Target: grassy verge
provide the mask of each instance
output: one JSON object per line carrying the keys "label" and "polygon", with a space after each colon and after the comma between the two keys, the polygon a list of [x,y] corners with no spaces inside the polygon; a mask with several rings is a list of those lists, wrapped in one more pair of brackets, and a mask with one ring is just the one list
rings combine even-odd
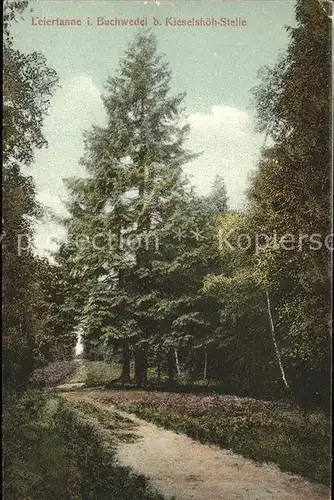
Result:
{"label": "grassy verge", "polygon": [[215,444],[221,447],[230,449],[237,453],[260,463],[275,463],[282,470],[301,475],[315,482],[328,485],[330,481],[330,420],[321,412],[308,413],[307,418],[298,407],[229,396],[214,395],[208,396],[203,395],[130,391],[116,391],[99,395],[106,402],[110,402],[125,410],[133,413],[142,418],[178,432],[183,432],[193,438],[202,442]]}
{"label": "grassy verge", "polygon": [[77,383],[84,382],[88,387],[92,387],[103,386],[118,378],[121,374],[121,370],[120,365],[116,363],[112,363],[108,364],[104,362],[100,361],[82,361],[78,367],[71,376],[67,378],[67,383]]}
{"label": "grassy verge", "polygon": [[[116,431],[123,428],[126,423],[115,421],[108,426],[108,439],[99,433],[96,426],[96,415],[92,418],[92,409],[67,404],[62,398],[39,391],[30,391],[12,400],[6,409],[3,428],[4,454],[4,497],[13,500],[108,500],[112,499],[123,500],[131,498],[137,500],[163,500],[160,495],[151,490],[145,477],[133,474],[130,469],[118,465],[114,451],[115,440],[120,438]],[[98,419],[106,420],[105,416],[99,414]]]}

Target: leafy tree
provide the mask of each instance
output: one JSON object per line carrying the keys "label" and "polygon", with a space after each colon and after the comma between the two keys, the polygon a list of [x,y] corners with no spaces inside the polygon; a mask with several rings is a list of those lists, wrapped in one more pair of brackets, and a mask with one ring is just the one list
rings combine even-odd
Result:
{"label": "leafy tree", "polygon": [[58,360],[66,360],[73,359],[75,345],[77,338],[76,331],[75,310],[70,299],[72,292],[71,283],[62,265],[50,263],[47,259],[40,259],[35,256],[35,274],[33,294],[34,298],[33,316],[34,334],[34,353],[37,360],[43,363]]}
{"label": "leafy tree", "polygon": [[[170,222],[175,230],[163,246],[166,252],[162,263],[154,262],[154,268],[157,272],[158,281],[156,287],[164,300],[158,304],[160,316],[165,309],[166,314],[163,318],[163,324],[159,326],[160,335],[164,341],[162,347],[169,355],[170,360],[169,365],[170,378],[177,367],[170,359],[174,356],[176,364],[183,364],[184,368],[195,376],[202,376],[204,371],[203,361],[212,342],[212,333],[214,329],[217,305],[215,300],[210,301],[201,293],[202,283],[204,278],[208,272],[216,272],[219,268],[218,238],[215,229],[217,213],[206,200],[192,196],[186,205],[181,207],[174,215]],[[177,372],[180,376],[180,367]]]}
{"label": "leafy tree", "polygon": [[[273,306],[277,313],[279,331],[284,341],[284,356],[289,365],[295,391],[303,394],[303,398],[316,398],[320,394],[324,402],[328,398],[330,361],[329,317],[330,311],[330,255],[324,244],[325,239],[330,230],[330,194],[331,118],[330,114],[331,102],[331,20],[319,3],[309,0],[298,0],[296,4],[297,28],[289,28],[291,40],[287,52],[273,69],[266,68],[262,70],[262,83],[254,90],[259,118],[259,127],[275,141],[275,145],[265,151],[250,191],[251,207],[249,215],[249,227],[256,231],[271,234],[275,231],[281,236],[291,233],[295,239],[289,250],[276,252],[270,264],[271,281],[275,284],[275,297]],[[310,236],[318,235],[321,245],[310,245]]]}
{"label": "leafy tree", "polygon": [[4,6],[4,41],[3,45],[4,81],[4,112],[3,123],[4,127],[3,148],[4,167],[7,168],[15,162],[21,162],[28,166],[33,161],[34,149],[48,146],[42,131],[43,119],[49,107],[50,98],[58,80],[56,72],[47,66],[45,57],[40,52],[22,53],[16,49],[10,31],[10,26],[13,21],[17,21],[17,17],[28,5],[27,1],[7,1]]}
{"label": "leafy tree", "polygon": [[232,390],[243,394],[264,397],[281,395],[280,384],[276,382],[281,378],[280,373],[281,354],[277,347],[276,332],[271,330],[271,310],[268,310],[265,275],[262,271],[259,259],[254,253],[254,244],[249,245],[248,238],[242,238],[241,235],[248,235],[246,223],[246,214],[231,213],[220,217],[218,221],[218,229],[221,237],[220,254],[220,268],[224,271],[217,274],[209,274],[204,281],[203,291],[209,297],[213,297],[218,300],[220,316],[212,333],[215,343],[216,356],[219,360],[216,370],[216,377],[222,380],[226,390]]}
{"label": "leafy tree", "polygon": [[[34,150],[46,145],[42,130],[42,123],[49,104],[49,100],[57,81],[57,74],[47,67],[45,59],[40,53],[23,54],[16,49],[10,31],[11,24],[27,6],[27,1],[7,2],[4,7],[4,42],[3,46],[4,66],[4,107],[3,166],[3,227],[4,231],[3,250],[3,302],[4,378],[5,382],[10,380],[18,384],[24,384],[34,364],[34,337],[32,319],[34,300],[35,259],[29,242],[33,236],[32,221],[41,212],[35,199],[35,188],[32,178],[22,173],[22,165],[29,166],[33,160]],[[19,251],[24,245],[25,251]]]}

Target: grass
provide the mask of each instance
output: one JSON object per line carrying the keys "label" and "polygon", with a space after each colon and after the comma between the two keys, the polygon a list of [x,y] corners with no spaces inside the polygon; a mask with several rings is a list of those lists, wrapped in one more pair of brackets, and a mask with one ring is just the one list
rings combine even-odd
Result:
{"label": "grass", "polygon": [[67,383],[77,383],[84,382],[88,387],[92,387],[103,386],[118,378],[120,375],[120,366],[116,363],[107,363],[100,361],[82,361],[75,372],[71,376],[67,378]]}
{"label": "grass", "polygon": [[[129,468],[119,466],[115,457],[113,444],[119,437],[116,430],[127,423],[115,421],[109,427],[107,436],[100,434],[96,425],[96,413],[92,419],[92,410],[82,406],[70,405],[59,396],[35,390],[24,393],[12,400],[6,408],[3,426],[4,456],[4,493],[6,498],[13,500],[125,500],[129,498],[136,500],[163,500],[163,497],[151,489],[145,477],[133,474]],[[106,419],[103,415],[97,418]]]}
{"label": "grass", "polygon": [[[114,446],[117,440],[132,440],[133,424],[108,409],[104,410],[83,402],[76,402],[74,398],[68,402],[50,391],[35,390],[8,398],[4,410],[3,434],[4,450],[4,496],[13,500],[107,500],[111,499],[162,500],[161,496],[150,488],[146,478],[132,473],[130,469],[119,466],[115,457]],[[321,411],[305,414],[295,406],[232,396],[123,390],[98,392],[98,398],[105,403],[111,403],[140,417],[177,432],[182,432],[199,441],[218,445],[261,463],[275,463],[283,470],[304,476],[312,481],[328,485],[330,481],[330,419]],[[82,362],[73,373],[74,365],[54,365],[39,372],[37,379],[42,381],[41,385],[52,386],[67,377],[67,382],[83,382],[94,387],[108,384],[120,375],[119,365],[100,362]]]}
{"label": "grass", "polygon": [[132,432],[136,426],[131,420],[122,416],[117,413],[104,408],[98,408],[94,405],[88,402],[75,400],[71,399],[71,407],[75,409],[81,417],[87,421],[89,419],[91,423],[98,431],[103,430],[109,431],[108,438],[109,444],[114,444],[116,440],[119,441],[134,442],[136,438],[133,432]]}

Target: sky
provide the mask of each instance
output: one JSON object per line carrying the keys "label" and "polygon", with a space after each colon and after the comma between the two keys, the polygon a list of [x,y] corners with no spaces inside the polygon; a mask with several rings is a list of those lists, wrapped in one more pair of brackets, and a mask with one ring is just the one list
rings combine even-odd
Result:
{"label": "sky", "polygon": [[[107,78],[115,74],[119,61],[138,28],[127,26],[97,26],[97,17],[105,20],[147,18],[147,24],[156,33],[159,53],[164,53],[172,71],[171,93],[186,92],[185,107],[191,129],[187,147],[203,154],[185,167],[185,172],[199,194],[207,195],[217,173],[225,179],[231,208],[242,208],[250,172],[255,169],[264,137],[255,132],[255,111],[249,90],[259,83],[257,72],[264,65],[274,65],[281,51],[286,49],[288,42],[286,26],[295,26],[294,0],[195,0],[134,1],[130,0],[32,0],[22,19],[13,25],[13,34],[17,48],[23,52],[42,51],[49,66],[58,72],[61,87],[54,92],[49,113],[44,122],[44,133],[49,145],[47,149],[37,151],[34,164],[28,171],[35,179],[38,199],[58,216],[66,215],[65,203],[67,195],[63,178],[86,175],[79,161],[83,153],[83,132],[95,125],[104,126],[106,117],[101,98]],[[39,254],[45,254],[57,246],[53,240],[64,237],[64,229],[55,223],[42,222],[37,225],[36,244]],[[247,26],[168,26],[165,18],[188,20],[194,18],[208,20],[225,18],[247,22]],[[54,26],[33,25],[44,19],[81,19],[81,26]],[[157,19],[162,25],[153,27],[153,18]],[[92,25],[86,25],[88,16]]]}

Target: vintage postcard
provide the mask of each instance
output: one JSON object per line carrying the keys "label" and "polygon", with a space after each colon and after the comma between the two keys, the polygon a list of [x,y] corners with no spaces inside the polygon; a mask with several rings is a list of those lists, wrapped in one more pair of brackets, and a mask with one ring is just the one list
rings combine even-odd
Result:
{"label": "vintage postcard", "polygon": [[331,278],[333,241],[332,218],[332,0],[5,0],[3,31],[3,231],[1,237],[3,264],[4,499],[8,500],[325,500],[329,498],[331,453]]}

